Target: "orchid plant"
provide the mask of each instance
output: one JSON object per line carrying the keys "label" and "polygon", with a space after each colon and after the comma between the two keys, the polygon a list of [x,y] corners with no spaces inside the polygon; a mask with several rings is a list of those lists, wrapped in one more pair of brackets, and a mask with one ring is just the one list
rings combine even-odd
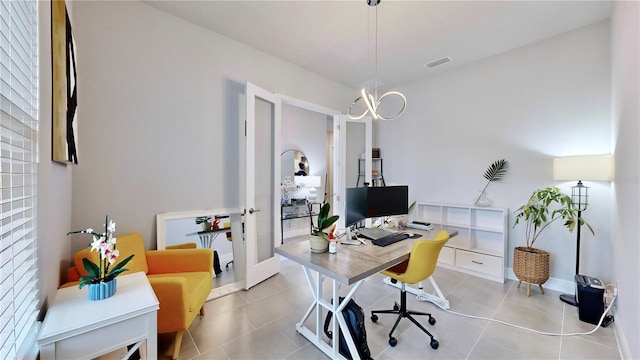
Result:
{"label": "orchid plant", "polygon": [[105,218],[104,233],[97,233],[91,228],[67,233],[67,235],[76,234],[92,234],[93,240],[89,246],[92,252],[97,250],[100,254],[99,263],[96,264],[86,258],[82,259],[84,267],[89,275],[80,277],[80,283],[79,287],[81,288],[89,284],[96,284],[110,281],[114,279],[121,273],[128,270],[123,267],[133,258],[132,254],[111,268],[119,254],[119,250],[116,249],[116,239],[113,235],[115,232],[116,226],[115,222],[109,220],[108,214]]}

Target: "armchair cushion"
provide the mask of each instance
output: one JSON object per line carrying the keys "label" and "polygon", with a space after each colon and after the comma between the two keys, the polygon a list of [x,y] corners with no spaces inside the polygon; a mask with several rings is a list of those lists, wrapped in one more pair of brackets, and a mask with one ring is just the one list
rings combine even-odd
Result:
{"label": "armchair cushion", "polygon": [[196,271],[209,272],[213,278],[212,261],[213,254],[211,249],[175,249],[173,250],[160,250],[146,251],[145,253],[148,269],[148,274],[178,273]]}

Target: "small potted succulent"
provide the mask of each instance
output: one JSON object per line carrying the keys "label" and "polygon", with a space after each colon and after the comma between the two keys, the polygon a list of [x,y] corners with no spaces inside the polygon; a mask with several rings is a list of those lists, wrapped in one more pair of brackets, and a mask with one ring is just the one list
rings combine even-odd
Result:
{"label": "small potted succulent", "polygon": [[195,224],[198,225],[202,225],[203,231],[211,230],[212,226],[212,222],[213,218],[212,216],[200,216],[195,218]]}
{"label": "small potted succulent", "polygon": [[330,203],[325,203],[321,208],[317,216],[316,224],[312,226],[311,239],[310,238],[311,251],[317,253],[322,253],[328,251],[329,247],[330,234],[335,227],[332,228],[331,232],[325,232],[325,230],[331,228],[334,223],[339,219],[338,215],[329,216],[330,207]]}

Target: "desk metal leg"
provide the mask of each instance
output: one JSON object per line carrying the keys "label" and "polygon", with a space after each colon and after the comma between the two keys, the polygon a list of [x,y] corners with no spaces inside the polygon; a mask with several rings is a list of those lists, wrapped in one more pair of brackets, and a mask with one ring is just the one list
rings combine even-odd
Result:
{"label": "desk metal leg", "polygon": [[[302,318],[300,322],[296,324],[296,330],[332,359],[346,359],[339,352],[339,329],[341,329],[353,358],[359,360],[359,355],[356,347],[343,316],[342,311],[364,280],[357,281],[346,295],[341,303],[339,301],[339,292],[340,282],[332,278],[332,302],[325,300],[322,295],[322,284],[324,280],[324,275],[316,272],[316,277],[314,281],[310,268],[303,266],[304,272],[314,298],[313,302]],[[323,330],[324,320],[322,314],[322,307],[332,312],[333,316],[332,329],[333,337],[330,345],[325,342],[323,338]],[[311,315],[315,308],[316,314],[315,318],[316,322],[314,333],[303,324]]]}

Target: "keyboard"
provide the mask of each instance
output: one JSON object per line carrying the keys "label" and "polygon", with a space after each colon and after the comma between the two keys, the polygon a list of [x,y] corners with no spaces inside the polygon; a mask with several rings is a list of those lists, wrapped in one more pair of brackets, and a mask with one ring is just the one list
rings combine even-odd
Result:
{"label": "keyboard", "polygon": [[379,246],[384,247],[403,240],[409,238],[409,234],[400,232],[397,232],[371,241],[373,244]]}

